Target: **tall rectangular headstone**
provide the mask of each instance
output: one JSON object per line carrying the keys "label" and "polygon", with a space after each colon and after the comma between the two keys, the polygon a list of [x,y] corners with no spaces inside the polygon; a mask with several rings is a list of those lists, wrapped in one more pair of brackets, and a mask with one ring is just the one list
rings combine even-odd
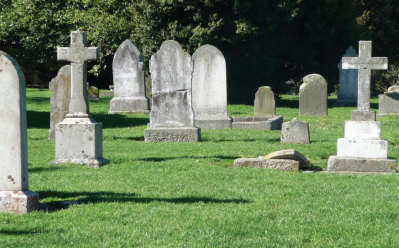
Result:
{"label": "tall rectangular headstone", "polygon": [[[337,102],[342,103],[355,103],[357,102],[358,90],[358,71],[353,69],[352,70],[344,69],[342,67],[342,58],[341,60],[337,66],[339,70],[339,91],[337,99]],[[346,50],[346,53],[342,56],[345,57],[356,57],[358,56],[355,49],[351,46]]]}
{"label": "tall rectangular headstone", "polygon": [[192,83],[193,109],[195,114],[195,126],[204,129],[222,129],[231,128],[232,119],[227,114],[227,92],[226,69],[226,63],[223,54],[215,47],[211,45],[204,45],[197,49],[193,55],[194,69]]}
{"label": "tall rectangular headstone", "polygon": [[63,121],[69,112],[69,107],[71,95],[71,65],[66,65],[61,68],[58,73],[56,78],[52,79],[49,85],[50,93],[51,91],[50,104],[50,121],[49,140],[55,140],[55,125]]}
{"label": "tall rectangular headstone", "polygon": [[12,57],[1,51],[0,52],[0,81],[2,84],[2,89],[0,92],[0,138],[1,142],[0,153],[1,158],[0,167],[0,212],[13,213],[25,213],[37,209],[39,201],[39,195],[29,190],[28,175],[28,156],[26,106],[25,77],[19,65]]}
{"label": "tall rectangular headstone", "polygon": [[144,57],[136,45],[129,40],[126,40],[120,45],[115,54],[113,60],[113,71],[114,93],[114,97],[110,102],[110,109],[109,114],[122,113],[149,113],[149,100],[146,96],[145,77],[144,73],[145,71]]}
{"label": "tall rectangular headstone", "polygon": [[[392,173],[396,173],[396,160],[387,158],[388,150],[388,142],[381,139],[381,122],[375,120],[375,111],[370,111],[370,78],[372,69],[387,69],[388,65],[388,58],[371,57],[372,41],[359,41],[359,57],[346,57],[342,59],[342,69],[359,69],[358,86],[358,111],[352,111],[352,121],[345,121],[345,137],[337,140],[337,156],[330,156],[328,163],[328,171],[334,171],[367,172]],[[374,115],[369,113],[374,112]]]}
{"label": "tall rectangular headstone", "polygon": [[304,83],[300,86],[299,99],[299,115],[301,116],[305,115],[316,116],[328,116],[327,95],[327,81],[321,75],[315,74],[310,74],[303,78]]}
{"label": "tall rectangular headstone", "polygon": [[254,108],[255,115],[268,116],[275,116],[276,114],[276,108],[274,94],[271,87],[267,86],[261,86],[263,87],[259,87],[259,88],[255,95]]}
{"label": "tall rectangular headstone", "polygon": [[189,53],[184,52],[178,42],[170,40],[163,43],[159,51],[152,55],[150,62],[150,69],[152,80],[152,90],[153,96],[149,127],[145,131],[145,142],[198,142],[200,138],[200,129],[194,126],[194,113],[192,107],[192,99],[191,86],[193,67],[193,62]]}
{"label": "tall rectangular headstone", "polygon": [[87,36],[85,32],[81,31],[75,31],[71,33],[71,47],[58,47],[57,52],[58,60],[65,60],[71,62],[71,98],[69,106],[69,112],[61,123],[56,123],[56,159],[50,162],[50,164],[68,163],[81,164],[96,168],[109,162],[108,160],[102,157],[103,152],[102,139],[102,123],[97,122],[89,113],[89,109],[87,91],[87,60],[99,60],[99,48],[91,47],[86,47],[87,41]]}

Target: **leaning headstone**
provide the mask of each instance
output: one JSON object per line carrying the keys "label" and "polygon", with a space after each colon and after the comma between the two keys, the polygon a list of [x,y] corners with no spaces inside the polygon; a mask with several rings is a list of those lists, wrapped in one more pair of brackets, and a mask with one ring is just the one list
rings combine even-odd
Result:
{"label": "leaning headstone", "polygon": [[254,105],[254,109],[255,115],[268,116],[275,116],[276,114],[276,108],[274,94],[271,87],[267,86],[261,86],[263,87],[259,87],[259,88],[255,95]]}
{"label": "leaning headstone", "polygon": [[193,108],[195,115],[195,126],[201,128],[202,130],[213,129],[222,129],[231,128],[232,123],[231,119],[227,114],[227,92],[226,69],[226,62],[222,53],[215,47],[211,45],[204,45],[197,49],[193,55],[194,69],[192,83]]}
{"label": "leaning headstone", "polygon": [[300,162],[301,167],[306,167],[310,166],[310,162],[309,161],[304,155],[297,151],[293,149],[288,149],[290,150],[282,150],[274,152],[271,153],[264,156],[259,157],[259,158],[266,159],[286,159],[298,161]]}
{"label": "leaning headstone", "polygon": [[99,89],[97,87],[93,86],[92,86],[90,87],[89,87],[88,91],[87,95],[88,93],[88,99],[91,100],[97,100],[101,99],[99,97]]}
{"label": "leaning headstone", "polygon": [[381,122],[375,120],[375,111],[370,111],[370,86],[371,70],[386,70],[388,67],[388,59],[384,57],[371,57],[372,51],[372,41],[359,41],[359,57],[347,57],[342,59],[342,69],[357,69],[359,74],[358,81],[358,111],[352,111],[352,121],[345,121],[345,138],[340,138],[337,142],[337,156],[330,156],[328,163],[328,171],[361,172],[396,173],[396,159],[387,159],[388,149],[388,140],[381,140]]}
{"label": "leaning headstone", "polygon": [[379,97],[379,112],[378,117],[399,116],[399,86],[392,86],[390,87],[389,87],[387,92],[384,92],[384,94],[380,94]]}
{"label": "leaning headstone", "polygon": [[[342,58],[341,60],[337,66],[338,66],[339,72],[339,91],[337,99],[338,104],[339,103],[355,103],[357,102],[358,90],[358,71],[353,69],[350,70],[342,68]],[[358,56],[355,49],[351,46],[346,50],[346,53],[342,56],[345,57],[356,57]]]}
{"label": "leaning headstone", "polygon": [[184,52],[178,42],[170,40],[163,43],[159,51],[152,55],[150,62],[150,71],[152,79],[152,91],[153,95],[152,102],[152,109],[150,113],[150,121],[149,126],[145,131],[145,142],[198,142],[200,139],[200,129],[194,126],[194,113],[192,107],[192,97],[191,86],[193,67],[193,63],[190,54]]}
{"label": "leaning headstone", "polygon": [[305,115],[316,116],[328,116],[327,97],[327,82],[321,75],[315,74],[310,74],[303,78],[304,83],[300,86],[299,99],[299,115],[301,116]]}
{"label": "leaning headstone", "polygon": [[99,48],[91,47],[86,47],[87,39],[86,33],[82,31],[75,31],[71,33],[71,47],[57,47],[57,56],[58,60],[64,60],[71,61],[71,98],[69,106],[69,112],[61,123],[57,123],[55,136],[56,142],[56,159],[49,164],[69,163],[80,164],[96,168],[110,161],[102,157],[103,150],[102,141],[102,123],[98,122],[90,116],[87,93],[87,83],[86,79],[87,69],[87,60],[98,60],[100,56],[99,53]]}
{"label": "leaning headstone", "polygon": [[56,78],[52,79],[49,85],[50,93],[51,91],[50,104],[50,121],[49,140],[55,140],[55,125],[63,121],[68,113],[71,95],[71,65],[66,65],[60,69],[58,73]]}
{"label": "leaning headstone", "polygon": [[25,77],[19,65],[12,57],[1,51],[0,52],[0,77],[2,84],[2,89],[0,93],[0,128],[0,136],[1,144],[0,153],[1,157],[0,168],[0,212],[11,213],[25,213],[37,209],[39,201],[39,195],[29,190],[28,175],[28,160],[27,129],[26,106]]}
{"label": "leaning headstone", "polygon": [[149,100],[146,96],[145,79],[145,69],[144,58],[138,47],[129,40],[125,40],[119,47],[116,52],[113,59],[113,79],[114,85],[112,88],[114,92],[114,97],[110,102],[110,109],[109,114],[122,113],[149,113]]}
{"label": "leaning headstone", "polygon": [[309,123],[305,122],[298,121],[295,117],[293,120],[289,122],[285,122],[282,124],[281,135],[281,142],[285,143],[300,144],[310,144],[309,125]]}

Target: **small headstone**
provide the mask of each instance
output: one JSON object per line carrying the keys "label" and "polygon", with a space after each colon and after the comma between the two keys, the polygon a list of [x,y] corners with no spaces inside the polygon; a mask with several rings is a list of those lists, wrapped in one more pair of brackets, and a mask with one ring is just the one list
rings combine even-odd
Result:
{"label": "small headstone", "polygon": [[255,111],[255,115],[268,116],[272,116],[276,115],[276,108],[274,96],[274,92],[273,92],[271,87],[265,86],[261,86],[263,87],[259,87],[259,88],[255,95],[254,107]]}
{"label": "small headstone", "polygon": [[97,87],[93,86],[91,86],[90,88],[89,86],[88,93],[88,99],[91,100],[97,100],[101,99],[99,97],[99,89]]}
{"label": "small headstone", "polygon": [[[338,66],[339,71],[339,91],[337,99],[337,102],[342,103],[355,103],[357,102],[358,90],[358,72],[359,71],[351,69],[353,70],[342,69],[342,58],[340,62],[337,66]],[[342,56],[345,57],[356,57],[358,56],[355,49],[351,46],[346,50],[346,53]]]}
{"label": "small headstone", "polygon": [[300,144],[310,144],[309,125],[309,123],[305,122],[298,121],[295,117],[292,121],[288,122],[284,122],[282,125],[281,138],[281,142],[285,143]]}
{"label": "small headstone", "polygon": [[299,115],[301,116],[305,115],[316,116],[328,116],[327,97],[327,82],[321,75],[315,74],[310,74],[303,78],[304,83],[300,86],[299,99]]}
{"label": "small headstone", "polygon": [[150,71],[152,79],[152,91],[153,95],[152,102],[152,109],[150,113],[150,122],[149,126],[145,131],[145,142],[198,142],[200,139],[200,129],[194,126],[194,113],[192,107],[191,83],[192,79],[193,63],[190,54],[184,52],[178,42],[172,41],[165,41],[158,52],[152,55],[150,62]]}
{"label": "small headstone", "polygon": [[397,91],[398,86],[393,86],[388,89],[388,90],[389,91],[379,95],[379,112],[378,117],[399,116],[399,91]]}
{"label": "small headstone", "polygon": [[71,95],[71,65],[66,65],[60,69],[58,73],[56,78],[52,79],[49,85],[50,93],[51,91],[50,104],[51,107],[50,112],[50,121],[49,140],[55,140],[55,127],[56,123],[61,123],[69,112],[69,107]]}
{"label": "small headstone", "polygon": [[109,162],[110,161],[102,157],[103,152],[102,137],[102,123],[98,123],[91,115],[89,111],[87,92],[87,83],[86,79],[87,69],[87,60],[98,60],[100,56],[99,48],[91,47],[86,47],[87,34],[82,31],[75,31],[71,33],[71,47],[57,47],[57,59],[71,61],[71,98],[69,106],[69,112],[66,117],[62,122],[56,124],[55,128],[56,152],[56,159],[50,162],[50,164],[58,164],[67,163],[82,164],[92,167],[97,168]]}
{"label": "small headstone", "polygon": [[298,172],[300,168],[300,162],[298,161],[286,159],[273,159],[251,158],[239,158],[235,160],[234,161],[234,166],[238,167],[257,168],[265,168],[281,170],[281,171]]}
{"label": "small headstone", "polygon": [[12,57],[1,51],[0,52],[0,77],[2,84],[2,89],[0,92],[0,123],[0,138],[1,142],[0,153],[1,158],[0,167],[0,213],[25,213],[38,208],[39,200],[39,195],[29,190],[28,175],[28,156],[26,106],[25,77],[19,65]]}
{"label": "small headstone", "polygon": [[125,40],[119,47],[115,53],[113,60],[113,80],[114,86],[109,88],[114,91],[114,97],[110,102],[110,109],[109,114],[122,113],[149,113],[149,100],[146,96],[145,77],[145,67],[144,58],[138,47],[129,40]]}
{"label": "small headstone", "polygon": [[111,90],[113,93],[114,89],[114,86],[113,85],[109,85],[110,92]]}
{"label": "small headstone", "polygon": [[194,69],[192,83],[193,108],[195,115],[195,126],[203,129],[220,129],[231,128],[231,119],[227,114],[227,92],[226,69],[226,62],[222,53],[215,47],[211,45],[204,45],[197,49],[193,55]]}
{"label": "small headstone", "polygon": [[304,155],[297,151],[293,149],[288,149],[290,150],[284,150],[273,152],[265,156],[260,157],[260,158],[265,159],[284,159],[295,160],[300,162],[301,167],[307,167],[311,164],[309,162]]}

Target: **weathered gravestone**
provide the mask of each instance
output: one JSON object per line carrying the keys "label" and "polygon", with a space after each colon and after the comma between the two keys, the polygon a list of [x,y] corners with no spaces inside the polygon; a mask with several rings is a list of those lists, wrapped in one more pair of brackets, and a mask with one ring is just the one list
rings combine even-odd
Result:
{"label": "weathered gravestone", "polygon": [[[339,72],[339,91],[337,99],[338,104],[339,103],[355,103],[357,102],[358,90],[358,71],[353,69],[350,70],[342,68],[342,58],[341,60],[337,66],[338,66]],[[355,49],[351,46],[346,50],[346,53],[342,56],[345,57],[356,57],[358,56]]]}
{"label": "weathered gravestone", "polygon": [[100,93],[98,92],[100,92],[98,88],[94,86],[90,86],[92,87],[89,87],[87,94],[88,94],[88,99],[91,100],[98,100],[100,99],[99,96]]}
{"label": "weathered gravestone", "polygon": [[86,47],[87,39],[86,33],[82,31],[71,32],[71,47],[57,47],[58,60],[64,60],[71,61],[71,98],[69,106],[69,112],[61,123],[56,124],[56,159],[51,162],[51,164],[66,163],[82,164],[96,168],[110,161],[102,157],[103,150],[102,141],[102,123],[98,123],[91,115],[89,111],[87,92],[87,60],[99,60],[99,48],[91,47]]}
{"label": "weathered gravestone", "polygon": [[0,154],[1,158],[0,167],[0,212],[13,213],[25,213],[37,209],[39,201],[39,195],[29,190],[28,175],[27,125],[26,112],[26,103],[25,80],[24,75],[19,65],[12,57],[1,51],[0,52],[0,81],[2,84],[2,89],[0,93],[0,137],[1,143]]}
{"label": "weathered gravestone", "polygon": [[330,156],[328,163],[328,171],[370,172],[396,173],[396,160],[387,158],[388,144],[387,140],[381,140],[381,122],[375,120],[375,111],[370,111],[370,86],[371,70],[386,70],[388,67],[388,58],[371,57],[372,45],[372,41],[359,41],[359,57],[347,57],[342,59],[342,69],[358,69],[359,74],[358,81],[358,111],[352,111],[352,121],[345,121],[345,138],[338,139],[337,144],[337,156]]}
{"label": "weathered gravestone", "polygon": [[184,52],[178,42],[170,40],[163,43],[159,51],[152,55],[150,62],[150,71],[152,79],[152,91],[153,95],[152,102],[152,109],[150,113],[150,121],[149,126],[145,131],[145,142],[198,142],[200,139],[200,129],[194,126],[194,113],[192,107],[192,99],[191,84],[193,68],[193,63],[190,54]]}
{"label": "weathered gravestone", "polygon": [[120,45],[115,54],[113,60],[113,67],[114,97],[110,102],[110,109],[109,114],[122,113],[149,113],[149,100],[146,96],[145,85],[145,74],[144,76],[145,68],[144,59],[142,54],[138,48],[130,40],[126,40]]}
{"label": "weathered gravestone", "polygon": [[276,114],[276,108],[274,96],[274,92],[272,91],[271,87],[265,86],[261,86],[263,87],[259,87],[259,88],[255,95],[254,107],[255,111],[255,115],[268,116],[275,116]]}
{"label": "weathered gravestone", "polygon": [[299,115],[301,116],[305,115],[316,116],[328,116],[327,97],[327,83],[325,79],[321,75],[315,74],[310,74],[303,78],[304,83],[300,86],[299,99]]}
{"label": "weathered gravestone", "polygon": [[193,55],[194,69],[192,83],[193,108],[195,115],[195,126],[204,129],[220,129],[231,128],[232,119],[227,114],[227,93],[226,70],[226,63],[223,54],[215,47],[211,45],[204,45],[197,49]]}
{"label": "weathered gravestone", "polygon": [[282,124],[281,135],[281,141],[284,143],[301,144],[310,144],[309,125],[309,123],[305,122],[298,121],[295,117],[293,120],[289,122],[285,122]]}
{"label": "weathered gravestone", "polygon": [[378,117],[399,116],[399,86],[392,86],[390,87],[389,87],[387,92],[384,92],[384,94],[380,94],[379,97],[379,112]]}
{"label": "weathered gravestone", "polygon": [[51,108],[50,111],[50,121],[49,140],[55,140],[55,124],[62,122],[68,113],[71,95],[71,65],[66,65],[60,69],[58,73],[56,78],[52,79],[49,85],[50,90],[51,94],[50,103]]}

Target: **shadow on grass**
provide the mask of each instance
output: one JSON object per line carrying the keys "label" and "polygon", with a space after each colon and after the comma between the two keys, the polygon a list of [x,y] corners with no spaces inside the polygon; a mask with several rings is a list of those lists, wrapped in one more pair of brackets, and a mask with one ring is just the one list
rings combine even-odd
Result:
{"label": "shadow on grass", "polygon": [[39,231],[27,231],[17,230],[19,231],[15,230],[11,231],[7,230],[0,230],[0,233],[6,235],[26,235],[33,234],[31,235],[38,234],[48,233],[50,232],[49,230]]}
{"label": "shadow on grass", "polygon": [[246,141],[259,141],[256,139],[238,139],[240,138],[233,139],[235,138],[227,139],[222,139],[214,140],[211,138],[202,138],[201,136],[201,142],[207,141],[208,142],[217,142],[215,143],[222,142],[229,142]]}
{"label": "shadow on grass", "polygon": [[[228,199],[224,200],[205,197],[192,197],[170,198],[142,198],[137,194],[124,194],[112,192],[67,192],[45,191],[39,191],[37,192],[42,200],[48,197],[52,197],[60,199],[65,198],[72,198],[76,199],[73,204],[85,204],[92,203],[90,204],[113,202],[128,202],[141,203],[162,202],[178,204],[186,204],[203,203],[207,204],[211,203],[220,204],[247,204],[252,202],[242,199]],[[42,208],[39,210],[51,212],[63,209],[68,208],[70,204],[65,204],[65,200],[58,201],[52,201],[40,205],[45,205],[47,208],[41,207]]]}
{"label": "shadow on grass", "polygon": [[283,108],[299,108],[299,100],[297,99],[293,100],[285,99],[277,99],[276,102],[276,106]]}
{"label": "shadow on grass", "polygon": [[48,104],[49,106],[50,102],[50,98],[48,97],[29,97],[26,99],[26,103],[29,104]]}
{"label": "shadow on grass", "polygon": [[28,167],[28,172],[31,173],[38,173],[46,171],[48,172],[49,171],[59,171],[64,170],[69,168],[65,167],[53,167],[55,166],[51,167],[50,166],[48,167],[36,167],[34,168]]}
{"label": "shadow on grass", "polygon": [[30,128],[45,129],[49,129],[50,127],[50,112],[41,112],[31,111],[27,111],[27,127]]}
{"label": "shadow on grass", "polygon": [[170,160],[181,159],[209,159],[207,158],[216,159],[237,159],[237,156],[234,157],[230,156],[183,156],[181,157],[150,157],[138,158],[139,161],[144,161],[161,162]]}
{"label": "shadow on grass", "polygon": [[144,143],[144,136],[134,137],[119,137],[115,136],[107,139],[112,140],[119,140],[117,139],[124,140],[128,140],[143,141]]}

